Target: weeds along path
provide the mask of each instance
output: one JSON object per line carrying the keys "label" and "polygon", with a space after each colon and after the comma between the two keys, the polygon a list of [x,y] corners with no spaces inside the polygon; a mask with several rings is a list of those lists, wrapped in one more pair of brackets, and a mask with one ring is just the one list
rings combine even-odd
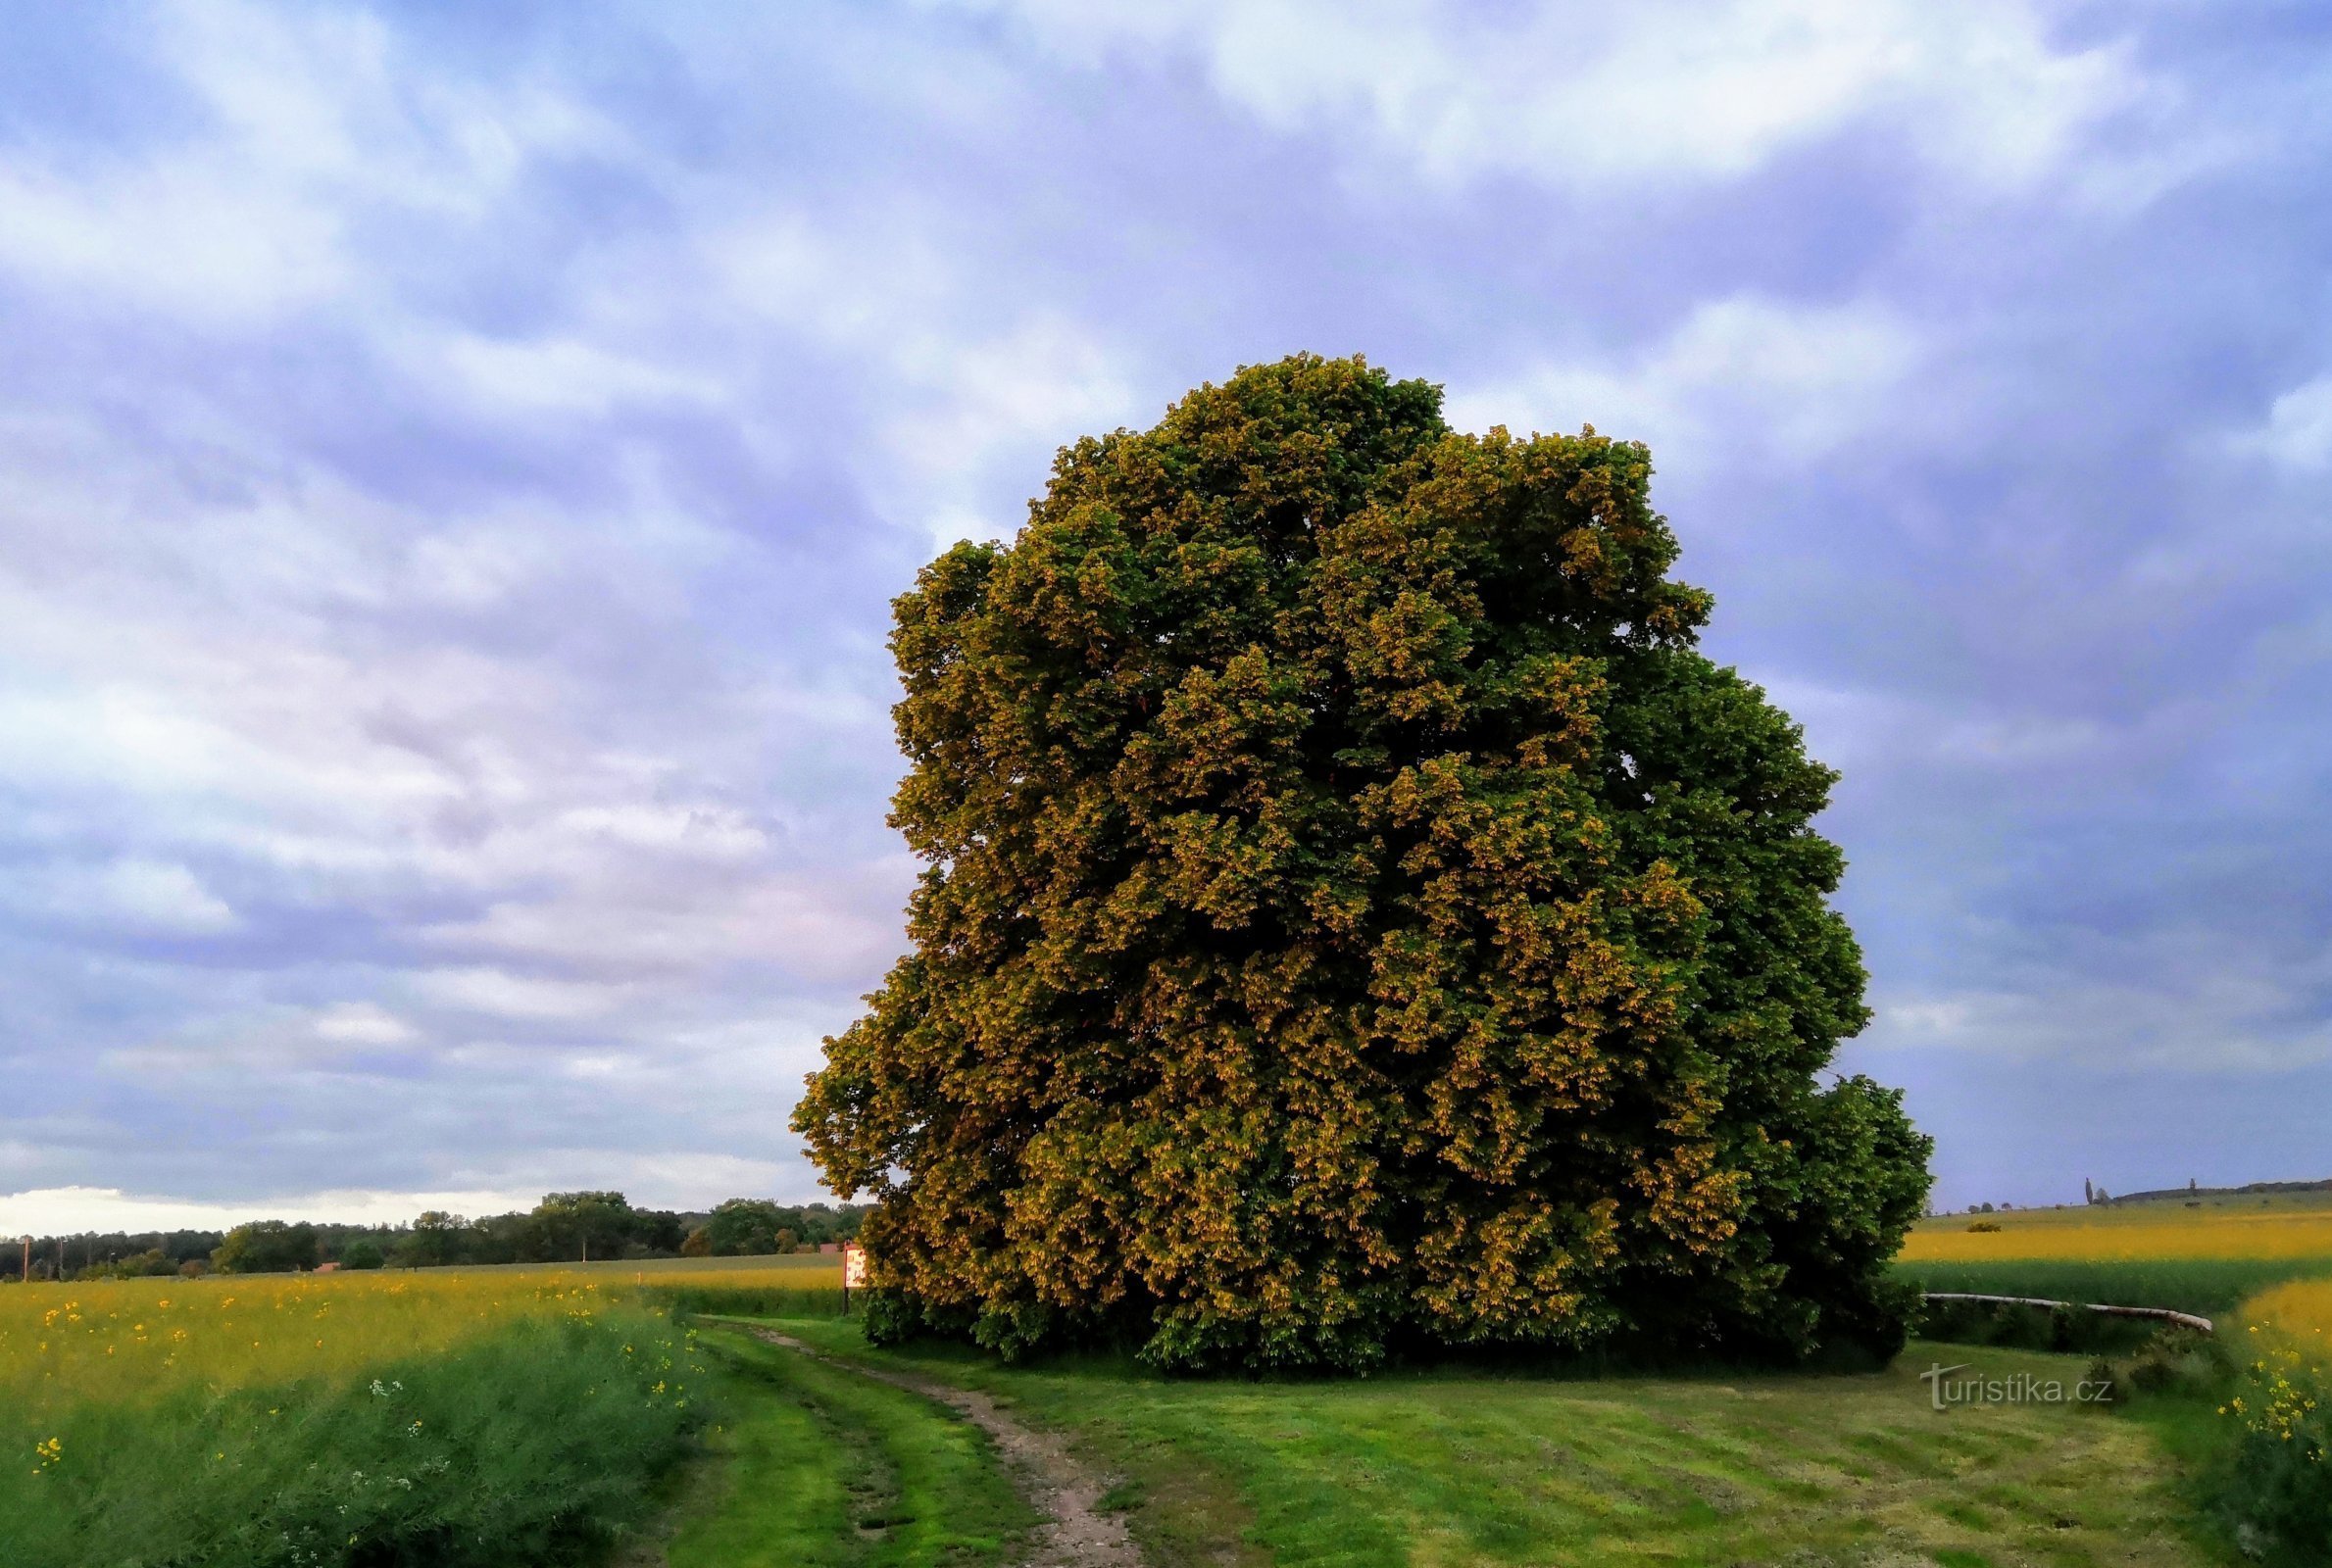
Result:
{"label": "weeds along path", "polygon": [[756,1326],[748,1330],[755,1338],[829,1366],[942,1403],[986,1434],[1005,1460],[1027,1505],[1039,1516],[1027,1568],[1141,1568],[1142,1557],[1121,1516],[1099,1507],[1109,1484],[1077,1459],[1057,1437],[1026,1427],[1002,1410],[989,1396],[895,1370],[871,1368],[828,1356],[776,1330]]}

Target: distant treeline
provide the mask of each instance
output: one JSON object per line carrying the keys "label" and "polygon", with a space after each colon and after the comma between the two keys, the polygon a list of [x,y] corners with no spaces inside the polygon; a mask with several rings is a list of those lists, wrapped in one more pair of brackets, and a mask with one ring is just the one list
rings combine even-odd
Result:
{"label": "distant treeline", "polygon": [[2256,1182],[2237,1187],[2202,1188],[2190,1182],[2188,1187],[2124,1194],[2108,1199],[2100,1195],[2100,1200],[2119,1204],[2162,1200],[2240,1197],[2254,1197],[2300,1193],[2332,1191],[2332,1180]]}
{"label": "distant treeline", "polygon": [[[704,1213],[634,1208],[620,1192],[548,1194],[533,1209],[472,1219],[440,1211],[424,1211],[409,1224],[381,1227],[314,1222],[257,1221],[224,1231],[183,1230],[37,1237],[31,1244],[29,1274],[33,1280],[74,1280],[152,1275],[290,1272],[328,1264],[353,1269],[764,1254],[809,1249],[854,1237],[868,1205],[782,1205],[766,1200],[732,1199]],[[6,1254],[0,1280],[16,1282],[26,1272],[21,1243]]]}

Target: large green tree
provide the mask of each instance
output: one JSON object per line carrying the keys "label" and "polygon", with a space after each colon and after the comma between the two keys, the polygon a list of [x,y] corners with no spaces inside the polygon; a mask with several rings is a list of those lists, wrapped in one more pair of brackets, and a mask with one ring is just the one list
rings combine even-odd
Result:
{"label": "large green tree", "polygon": [[1710,596],[1669,578],[1677,542],[1649,505],[1647,449],[1597,435],[1473,438],[1445,425],[1434,386],[1304,355],[1193,391],[1155,427],[1069,446],[1016,541],[950,549],[896,602],[897,729],[911,765],[892,817],[926,866],[909,910],[913,949],[827,1054],[793,1120],[835,1189],[879,1200],[864,1230],[876,1277],[876,1333],[961,1332],[1005,1351],[1127,1331],[1167,1367],[1364,1366],[1403,1347],[1614,1345],[1791,1357],[1837,1346],[1899,1347],[1903,1305],[1882,1268],[1925,1198],[1927,1147],[1890,1093],[1860,1077],[1820,1082],[1837,1042],[1865,1021],[1858,946],[1828,903],[1843,859],[1811,826],[1834,778],[1759,690],[1696,651]]}

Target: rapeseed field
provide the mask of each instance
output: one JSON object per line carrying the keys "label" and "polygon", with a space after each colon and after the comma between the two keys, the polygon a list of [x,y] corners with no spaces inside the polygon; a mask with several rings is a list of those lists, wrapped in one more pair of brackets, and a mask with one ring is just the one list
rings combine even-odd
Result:
{"label": "rapeseed field", "polygon": [[[1900,1257],[1906,1262],[2181,1260],[2188,1259],[2322,1259],[2332,1266],[2332,1206],[2286,1204],[2240,1206],[2234,1200],[2223,1205],[2193,1208],[2158,1203],[2120,1208],[2102,1206],[1951,1217],[1920,1223],[1908,1235]],[[1997,1226],[1995,1230],[1972,1230],[1977,1223]]]}
{"label": "rapeseed field", "polygon": [[2312,1193],[2267,1200],[2231,1198],[2120,1205],[2084,1205],[1934,1218],[1914,1226],[1896,1261],[1898,1274],[1924,1290],[1999,1294],[2132,1305],[2152,1305],[2219,1317],[2260,1292],[2294,1279],[2332,1275],[2332,1203]]}
{"label": "rapeseed field", "polygon": [[819,1299],[823,1271],[779,1267],[498,1269],[34,1284],[0,1288],[0,1559],[17,1568],[84,1564],[301,1565],[357,1561],[521,1565],[562,1561],[619,1539],[651,1512],[658,1479],[688,1449],[705,1419],[703,1359],[670,1311],[675,1294]]}

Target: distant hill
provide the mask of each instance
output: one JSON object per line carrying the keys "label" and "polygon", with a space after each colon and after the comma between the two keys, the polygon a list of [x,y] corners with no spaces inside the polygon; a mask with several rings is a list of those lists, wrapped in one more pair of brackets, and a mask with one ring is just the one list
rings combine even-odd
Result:
{"label": "distant hill", "polygon": [[2273,1195],[2332,1191],[2332,1179],[2306,1181],[2256,1182],[2242,1186],[2203,1188],[2196,1186],[2115,1195],[2107,1200],[2110,1205],[2161,1200]]}

